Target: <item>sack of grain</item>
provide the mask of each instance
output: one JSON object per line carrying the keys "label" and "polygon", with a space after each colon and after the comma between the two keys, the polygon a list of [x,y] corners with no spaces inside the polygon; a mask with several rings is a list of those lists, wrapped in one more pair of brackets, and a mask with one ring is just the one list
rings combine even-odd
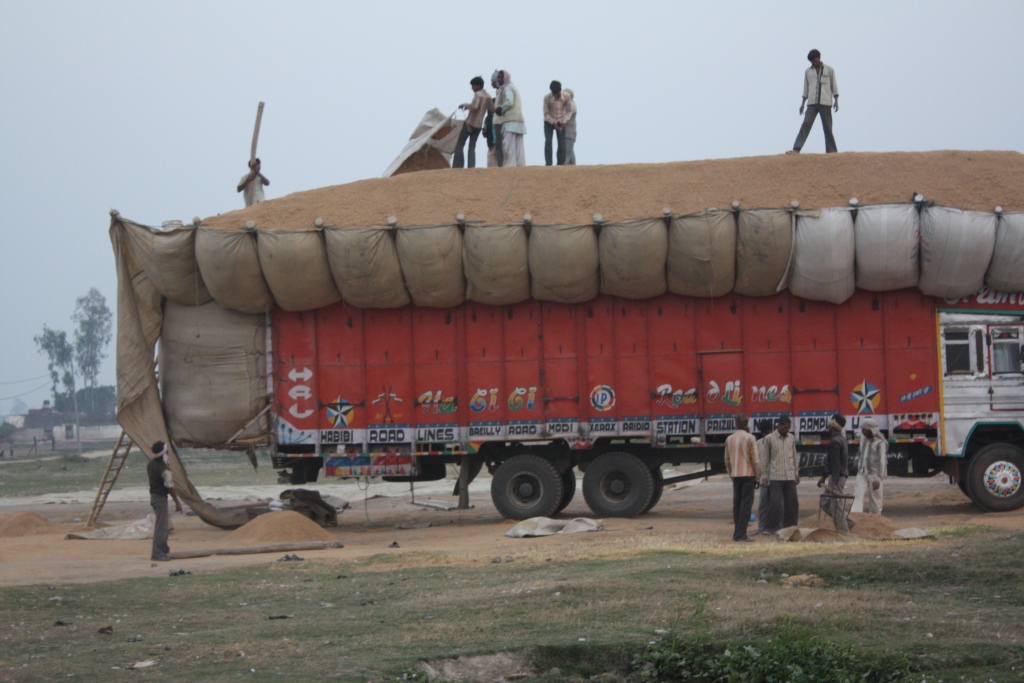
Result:
{"label": "sack of grain", "polygon": [[787,272],[793,244],[793,219],[788,211],[777,209],[742,210],[738,215],[736,261],[736,281],[733,291],[738,294],[750,296],[766,296],[775,295]]}
{"label": "sack of grain", "polygon": [[[179,445],[212,446],[224,443],[260,413],[267,403],[264,315],[240,313],[223,309],[215,301],[199,306],[184,306],[168,300],[165,307],[159,346],[160,389],[169,435]],[[265,437],[269,429],[269,420],[265,416],[248,427],[235,441],[243,442]]]}
{"label": "sack of grain", "polygon": [[352,228],[324,228],[324,235],[329,266],[338,290],[349,304],[361,308],[394,308],[408,305],[410,299],[405,287],[394,239],[394,230],[381,227],[356,227]]}
{"label": "sack of grain", "polygon": [[598,241],[594,228],[588,225],[580,226],[549,225],[532,227],[528,248],[532,295],[534,299],[562,303],[580,303],[595,298],[599,292],[599,264]]}
{"label": "sack of grain", "polygon": [[415,305],[434,308],[451,307],[463,303],[465,295],[465,286],[462,259],[462,234],[456,226],[444,226],[399,228],[396,237],[397,252],[407,289]]}
{"label": "sack of grain", "polygon": [[667,266],[667,282],[669,291],[678,295],[698,297],[715,297],[731,293],[736,279],[736,245],[737,239],[736,220],[732,211],[705,211],[695,214],[673,218],[669,232]]}
{"label": "sack of grain", "polygon": [[328,263],[325,242],[321,230],[300,231],[259,231],[257,240],[259,259],[263,274],[277,304],[286,311],[304,311],[325,307],[342,299],[334,280]]}
{"label": "sack of grain", "polygon": [[921,215],[921,273],[918,288],[925,294],[941,298],[959,298],[975,293],[982,287],[994,251],[997,217],[991,213],[934,206],[923,208]]}
{"label": "sack of grain", "polygon": [[631,221],[601,226],[599,237],[600,291],[605,294],[631,299],[644,299],[663,295],[667,290],[665,267],[668,249],[668,227],[663,219]]}
{"label": "sack of grain", "polygon": [[802,298],[839,304],[850,298],[855,290],[855,238],[852,211],[845,208],[827,208],[809,212],[797,212],[792,263],[789,287],[791,293]]}
{"label": "sack of grain", "polygon": [[209,292],[221,307],[245,313],[259,313],[269,311],[274,303],[270,290],[263,276],[259,260],[255,234],[250,232],[211,230],[200,227],[196,232],[196,260]]}
{"label": "sack of grain", "polygon": [[856,286],[871,291],[886,291],[918,286],[919,276],[919,211],[914,205],[874,205],[861,208],[857,211],[854,228],[856,245]]}
{"label": "sack of grain", "polygon": [[195,229],[191,227],[161,231],[129,221],[122,221],[133,248],[134,254],[143,270],[158,293],[171,300],[186,305],[199,305],[213,300],[196,263],[195,242]]}
{"label": "sack of grain", "polygon": [[463,262],[466,280],[466,299],[480,303],[494,305],[505,305],[518,303],[530,299],[530,285],[528,255],[528,238],[524,226],[520,224],[488,226],[466,226],[463,238]]}
{"label": "sack of grain", "polygon": [[1002,292],[1024,292],[1024,212],[1004,213],[998,220],[994,252],[985,279],[986,285],[992,289]]}

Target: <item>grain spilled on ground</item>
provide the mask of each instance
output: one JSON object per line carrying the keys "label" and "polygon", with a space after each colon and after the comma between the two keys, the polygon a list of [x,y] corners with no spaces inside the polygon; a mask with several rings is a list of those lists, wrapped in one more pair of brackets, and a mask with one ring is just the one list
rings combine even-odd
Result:
{"label": "grain spilled on ground", "polygon": [[330,541],[334,538],[319,525],[308,518],[294,511],[269,512],[261,515],[229,534],[226,540],[234,544],[247,545],[315,541]]}
{"label": "grain spilled on ground", "polygon": [[31,512],[22,512],[13,514],[0,516],[0,537],[19,537],[49,533],[54,531],[54,525],[49,520],[42,516]]}

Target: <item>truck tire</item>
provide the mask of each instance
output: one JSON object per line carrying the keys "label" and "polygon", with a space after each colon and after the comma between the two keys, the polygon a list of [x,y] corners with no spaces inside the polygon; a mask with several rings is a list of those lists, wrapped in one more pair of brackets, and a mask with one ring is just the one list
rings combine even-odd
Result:
{"label": "truck tire", "polygon": [[570,504],[574,497],[577,487],[576,477],[573,469],[571,468],[562,473],[563,493],[562,498],[556,511],[556,514],[561,512]]}
{"label": "truck tire", "polygon": [[660,465],[651,469],[654,482],[653,494],[651,500],[644,511],[645,514],[654,508],[660,500],[664,491],[663,476]]}
{"label": "truck tire", "polygon": [[980,449],[972,458],[968,467],[967,488],[973,501],[982,509],[989,512],[1000,512],[1020,509],[1024,504],[1024,450],[1010,444],[996,443]]}
{"label": "truck tire", "polygon": [[654,476],[650,468],[634,455],[622,452],[610,452],[600,456],[588,466],[583,482],[583,493],[588,506],[598,517],[635,517],[645,512],[654,494]]}
{"label": "truck tire", "polygon": [[556,513],[563,497],[564,488],[562,477],[552,464],[543,458],[533,455],[517,455],[500,464],[492,479],[491,493],[494,506],[505,518],[523,520],[538,516],[551,517]]}

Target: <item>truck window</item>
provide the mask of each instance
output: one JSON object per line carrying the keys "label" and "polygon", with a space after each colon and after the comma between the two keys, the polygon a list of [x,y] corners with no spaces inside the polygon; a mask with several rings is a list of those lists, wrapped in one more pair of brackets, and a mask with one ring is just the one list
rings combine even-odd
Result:
{"label": "truck window", "polygon": [[945,365],[945,371],[947,375],[964,374],[971,374],[971,365],[969,332],[965,330],[958,330],[946,329],[944,333]]}
{"label": "truck window", "polygon": [[992,356],[992,375],[1009,374],[1018,374],[1022,373],[1021,360],[1021,339],[1020,328],[992,328],[991,332]]}

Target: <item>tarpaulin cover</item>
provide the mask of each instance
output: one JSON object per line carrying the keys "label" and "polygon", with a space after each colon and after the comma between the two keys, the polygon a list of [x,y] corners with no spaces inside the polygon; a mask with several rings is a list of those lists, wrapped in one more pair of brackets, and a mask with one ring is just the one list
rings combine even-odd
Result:
{"label": "tarpaulin cover", "polygon": [[215,300],[224,308],[249,313],[267,312],[272,308],[274,301],[261,269],[257,247],[255,231],[217,231],[200,228],[196,229],[195,248],[195,257],[209,291]]}
{"label": "tarpaulin cover", "polygon": [[455,225],[427,227],[400,228],[396,236],[396,244],[399,261],[408,291],[415,305],[436,308],[456,306],[464,301],[466,290],[462,260],[463,244],[462,234]]}
{"label": "tarpaulin cover", "polygon": [[807,299],[824,301],[839,304],[851,297],[855,290],[855,238],[852,211],[842,208],[829,208],[816,211],[811,215],[804,211],[797,214],[789,289],[794,295]]}
{"label": "tarpaulin cover", "polygon": [[240,443],[264,439],[270,421],[266,414],[256,419],[267,404],[265,315],[227,311],[214,302],[191,308],[167,300],[164,309],[164,317],[159,346],[160,386],[170,436],[177,445],[215,446],[226,442],[245,428],[233,441]]}
{"label": "tarpaulin cover", "polygon": [[1024,213],[1016,212],[1003,214],[998,221],[994,252],[986,276],[986,284],[992,289],[1002,292],[1024,292]]}
{"label": "tarpaulin cover", "polygon": [[603,225],[599,235],[600,287],[602,293],[629,299],[645,299],[663,295],[667,290],[665,266],[668,250],[668,228],[663,218]]}
{"label": "tarpaulin cover", "polygon": [[507,305],[521,302],[530,298],[530,286],[527,233],[523,225],[471,226],[466,226],[463,238],[463,264],[466,281],[466,298],[475,302],[492,305]]}
{"label": "tarpaulin cover", "polygon": [[960,298],[976,292],[982,287],[993,254],[996,232],[996,215],[989,213],[934,206],[922,208],[921,219],[921,274],[918,286],[923,293],[940,298]]}
{"label": "tarpaulin cover", "polygon": [[861,208],[856,212],[855,227],[856,253],[856,286],[871,291],[887,291],[917,286],[919,278],[919,216],[917,207],[909,205],[874,205]]}
{"label": "tarpaulin cover", "polygon": [[543,226],[537,225],[532,228],[529,241],[529,262],[531,281],[531,292],[534,299],[562,303],[580,303],[595,298],[599,292],[599,265],[598,240],[593,226],[563,226],[559,225]]}
{"label": "tarpaulin cover", "polygon": [[731,293],[736,279],[736,219],[731,211],[703,211],[696,214],[673,218],[669,232],[667,264],[667,282],[669,291],[679,295],[699,297],[715,297]]}
{"label": "tarpaulin cover", "polygon": [[738,219],[736,260],[736,279],[734,290],[737,294],[753,296],[769,296],[775,294],[787,273],[793,244],[793,220],[789,211],[778,209],[757,209],[740,212]]}
{"label": "tarpaulin cover", "polygon": [[126,234],[132,242],[141,267],[158,293],[171,300],[188,305],[198,305],[211,301],[212,297],[207,288],[196,262],[195,239],[195,227],[161,230],[133,223],[125,223]]}
{"label": "tarpaulin cover", "polygon": [[327,306],[341,300],[341,295],[336,286],[328,263],[326,247],[321,230],[299,231],[267,231],[259,231],[257,242],[260,265],[267,283],[278,306],[287,311],[299,311],[312,310]]}
{"label": "tarpaulin cover", "polygon": [[394,230],[380,227],[353,227],[349,228],[325,228],[324,233],[327,249],[328,263],[338,289],[349,304],[361,308],[394,308],[408,305],[410,299],[405,287],[394,239]]}
{"label": "tarpaulin cover", "polygon": [[415,155],[435,150],[446,168],[450,163],[450,158],[454,150],[464,122],[454,119],[454,115],[445,116],[441,111],[435,108],[427,112],[414,130],[409,140],[399,155],[382,174],[384,178],[397,174]]}

